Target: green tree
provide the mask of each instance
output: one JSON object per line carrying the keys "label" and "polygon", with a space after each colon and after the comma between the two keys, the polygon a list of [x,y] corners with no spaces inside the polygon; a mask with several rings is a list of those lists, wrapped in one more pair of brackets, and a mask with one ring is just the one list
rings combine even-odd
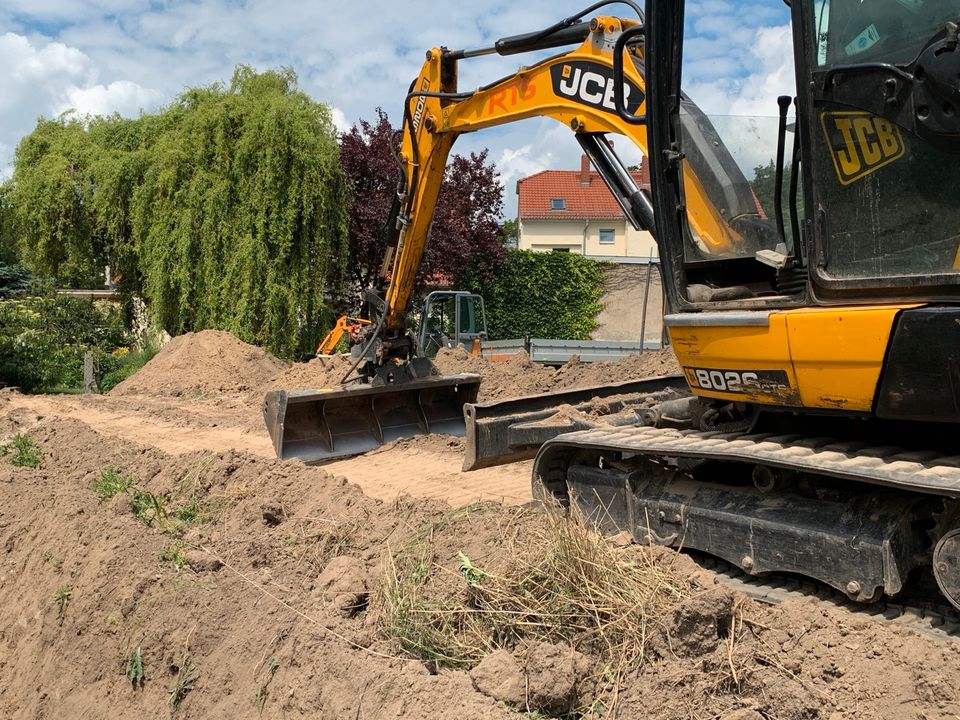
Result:
{"label": "green tree", "polygon": [[147,171],[132,200],[133,240],[138,251],[145,293],[161,326],[173,333],[209,327],[227,329],[242,339],[265,346],[286,357],[315,346],[322,326],[323,296],[327,281],[346,259],[346,186],[329,109],[297,91],[293,71],[258,73],[241,66],[227,89],[219,86],[188,91],[167,111],[177,118],[158,136]]}
{"label": "green tree", "polygon": [[750,185],[753,192],[768,218],[773,219],[775,216],[775,178],[776,168],[774,160],[770,160],[768,164],[754,167],[754,178],[750,181]]}
{"label": "green tree", "polygon": [[0,263],[11,264],[16,264],[18,257],[16,246],[16,237],[13,210],[10,198],[11,187],[7,185],[0,185]]}
{"label": "green tree", "polygon": [[470,273],[467,288],[484,296],[489,334],[493,340],[525,336],[559,339],[585,340],[596,326],[595,316],[600,312],[603,276],[601,264],[592,259],[571,253],[540,253],[523,250],[508,250],[504,264],[488,279],[478,272]]}
{"label": "green tree", "polygon": [[289,69],[259,73],[240,65],[229,84],[189,89],[162,111],[131,120],[118,117],[44,120],[18,146],[14,174],[4,193],[12,218],[16,252],[28,268],[65,286],[99,284],[104,264],[121,277],[120,290],[143,294],[158,325],[172,334],[207,328],[222,328],[285,357],[313,348],[327,319],[323,300],[329,280],[346,259],[346,187],[330,110],[298,90],[296,75]]}
{"label": "green tree", "polygon": [[97,241],[86,201],[92,190],[88,169],[94,155],[83,122],[62,116],[56,120],[40,120],[34,131],[20,142],[16,152],[14,173],[8,191],[16,238],[16,249],[25,264],[36,273],[54,278],[59,283],[79,286],[88,285],[101,273],[105,258],[104,249]]}
{"label": "green tree", "polygon": [[518,241],[519,231],[517,219],[511,219],[503,222],[500,226],[498,236],[499,241],[505,248],[516,248]]}

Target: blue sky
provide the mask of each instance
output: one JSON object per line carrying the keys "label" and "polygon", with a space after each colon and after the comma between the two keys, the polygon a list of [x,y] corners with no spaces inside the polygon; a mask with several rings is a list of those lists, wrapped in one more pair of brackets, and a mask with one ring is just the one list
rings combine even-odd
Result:
{"label": "blue sky", "polygon": [[[184,87],[228,80],[236,63],[263,69],[289,65],[299,74],[301,88],[316,100],[329,104],[342,130],[360,118],[373,118],[379,105],[399,124],[403,95],[422,62],[424,50],[434,46],[474,47],[503,36],[539,29],[582,8],[587,2],[545,0],[456,2],[433,0],[351,2],[268,0],[2,0],[0,14],[0,177],[9,177],[15,147],[40,116],[54,117],[71,108],[78,113],[136,115],[141,110],[154,110],[171,101]],[[686,5],[690,40],[686,45],[685,84],[689,94],[709,113],[734,116],[775,115],[775,96],[792,90],[786,10],[782,0],[743,2],[692,0]],[[580,149],[567,129],[549,120],[535,120],[460,138],[454,151],[463,153],[487,147],[504,180],[507,216],[516,212],[514,183],[519,177],[548,168],[577,168]],[[461,62],[460,88],[469,89],[516,70],[521,59],[492,57]],[[621,141],[616,149],[629,158],[637,157]],[[749,151],[754,142],[748,132],[740,143]],[[630,12],[625,6],[612,6],[607,13]]]}

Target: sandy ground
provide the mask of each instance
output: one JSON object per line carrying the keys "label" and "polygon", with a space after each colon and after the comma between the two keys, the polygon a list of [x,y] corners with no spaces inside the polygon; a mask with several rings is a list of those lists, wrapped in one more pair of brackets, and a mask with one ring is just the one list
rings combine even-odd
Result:
{"label": "sandy ground", "polygon": [[[266,458],[276,457],[272,445],[259,417],[259,402],[251,408],[238,407],[231,414],[211,401],[197,400],[190,402],[136,395],[117,397],[89,396],[31,396],[15,395],[6,409],[25,420],[17,429],[25,429],[45,418],[55,417],[75,419],[88,425],[104,436],[148,445],[169,454],[236,449]],[[387,500],[403,494],[442,499],[455,504],[486,500],[518,504],[530,500],[531,461],[465,473],[461,471],[462,447],[458,439],[445,437],[439,441],[428,439],[394,444],[363,456],[329,463],[324,466],[327,471],[357,485],[369,496]]]}
{"label": "sandy ground", "polygon": [[[919,636],[904,628],[810,599],[769,608],[717,588],[711,576],[680,555],[633,547],[619,549],[624,563],[653,563],[684,591],[662,606],[645,610],[650,651],[615,682],[584,637],[556,646],[489,637],[500,651],[472,671],[448,669],[411,657],[385,629],[385,602],[397,577],[396,550],[427,542],[422,573],[436,573],[453,603],[476,602],[475,592],[461,579],[463,556],[490,570],[519,555],[536,559],[540,549],[524,543],[529,511],[514,507],[529,499],[529,462],[462,474],[462,441],[440,435],[401,441],[361,457],[314,467],[275,460],[259,415],[262,393],[270,387],[324,387],[344,371],[338,359],[290,367],[222,333],[181,337],[132,379],[107,396],[27,396],[0,390],[0,444],[15,433],[25,433],[41,452],[40,468],[0,464],[0,718],[43,718],[479,718],[559,717],[575,707],[582,718],[773,720],[960,719],[960,645]],[[676,368],[668,353],[600,367],[571,365],[553,372],[522,361],[492,369],[456,353],[439,358],[447,369],[480,371],[489,382],[488,398],[648,375]],[[110,472],[131,483],[110,499],[99,498],[93,488]]]}

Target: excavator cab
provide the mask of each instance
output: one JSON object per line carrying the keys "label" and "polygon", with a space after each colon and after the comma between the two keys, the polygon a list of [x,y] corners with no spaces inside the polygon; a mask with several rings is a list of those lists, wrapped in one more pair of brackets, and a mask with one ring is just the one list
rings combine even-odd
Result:
{"label": "excavator cab", "polygon": [[425,297],[418,335],[419,354],[429,358],[434,358],[441,348],[455,348],[461,344],[469,350],[473,348],[475,341],[484,342],[487,338],[487,333],[483,298],[479,295],[463,291],[433,291]]}

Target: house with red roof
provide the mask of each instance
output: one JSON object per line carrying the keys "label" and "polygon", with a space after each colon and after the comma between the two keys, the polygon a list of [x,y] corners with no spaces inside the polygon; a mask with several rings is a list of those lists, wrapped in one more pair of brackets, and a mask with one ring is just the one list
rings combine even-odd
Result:
{"label": "house with red roof", "polygon": [[[589,158],[583,154],[579,170],[546,170],[519,180],[517,184],[518,202],[518,248],[526,250],[572,252],[618,262],[635,262],[657,256],[656,245],[650,232],[635,230],[597,172],[591,169]],[[641,189],[650,189],[649,171],[644,160],[639,169],[631,173]]]}

